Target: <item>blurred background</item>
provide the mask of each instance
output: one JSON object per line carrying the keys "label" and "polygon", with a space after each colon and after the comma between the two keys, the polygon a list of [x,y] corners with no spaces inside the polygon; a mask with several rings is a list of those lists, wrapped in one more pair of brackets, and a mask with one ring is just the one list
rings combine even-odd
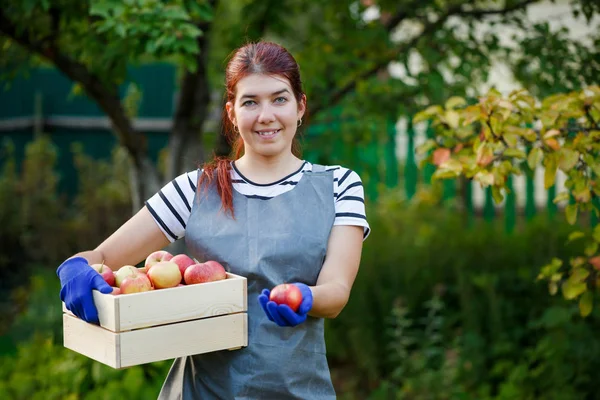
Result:
{"label": "blurred background", "polygon": [[[542,168],[508,181],[511,192],[500,204],[493,203],[491,192],[470,181],[431,181],[434,165],[421,165],[414,148],[436,134],[428,123],[412,124],[413,114],[456,95],[473,100],[493,87],[504,93],[523,87],[538,98],[598,84],[600,73],[600,3],[592,0],[548,1],[524,0],[484,1],[440,0],[339,0],[327,2],[308,0],[92,0],[4,0],[0,14],[0,317],[0,399],[155,399],[172,361],[114,370],[64,348],[57,267],[70,254],[97,246],[165,183],[216,154],[229,154],[230,148],[220,133],[226,56],[248,41],[273,40],[288,48],[300,65],[310,113],[303,126],[304,159],[325,165],[341,164],[358,172],[363,181],[372,233],[365,243],[360,270],[348,305],[337,319],[325,321],[330,369],[339,399],[597,399],[600,364],[599,312],[582,319],[576,304],[549,294],[546,284],[535,281],[541,267],[554,257],[565,259],[581,250],[565,243],[571,230],[553,199],[565,181],[560,173],[553,188],[544,189]],[[592,229],[598,222],[593,216],[580,229]]]}

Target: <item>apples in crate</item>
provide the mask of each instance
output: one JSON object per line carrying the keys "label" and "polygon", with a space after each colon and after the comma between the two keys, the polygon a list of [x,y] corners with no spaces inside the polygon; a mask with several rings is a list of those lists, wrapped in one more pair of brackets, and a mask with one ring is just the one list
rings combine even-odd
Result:
{"label": "apples in crate", "polygon": [[[101,326],[87,323],[75,317],[63,307],[65,313],[63,317],[64,346],[115,368],[120,368],[189,355],[229,349],[236,349],[247,345],[247,289],[246,278],[226,272],[222,265],[216,261],[201,263],[185,255],[153,254],[148,257],[150,264],[146,272],[147,261],[143,268],[124,266],[114,272],[115,284],[112,294],[105,295],[94,290],[93,294]],[[193,267],[188,274],[187,285],[185,278],[186,271]]]}

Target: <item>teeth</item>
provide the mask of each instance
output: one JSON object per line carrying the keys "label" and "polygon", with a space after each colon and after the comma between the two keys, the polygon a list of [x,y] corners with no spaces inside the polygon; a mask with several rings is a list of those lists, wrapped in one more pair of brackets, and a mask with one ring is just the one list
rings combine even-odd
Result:
{"label": "teeth", "polygon": [[278,132],[280,130],[274,130],[276,131],[262,132],[256,132],[260,135],[263,136],[267,136],[272,135]]}

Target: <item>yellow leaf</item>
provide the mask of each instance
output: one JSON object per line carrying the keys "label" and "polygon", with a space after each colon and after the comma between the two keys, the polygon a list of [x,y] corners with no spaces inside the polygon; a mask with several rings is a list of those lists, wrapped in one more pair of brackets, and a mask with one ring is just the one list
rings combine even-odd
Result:
{"label": "yellow leaf", "polygon": [[491,173],[487,171],[483,170],[476,173],[473,179],[480,183],[481,187],[485,188],[494,184],[494,175]]}
{"label": "yellow leaf", "polygon": [[568,223],[572,225],[574,225],[577,219],[578,208],[578,204],[570,204],[565,207],[565,215]]}
{"label": "yellow leaf", "polygon": [[545,166],[544,177],[544,183],[545,189],[548,189],[554,185],[557,171],[557,167],[555,163],[553,162],[547,162]]}
{"label": "yellow leaf", "polygon": [[553,203],[556,204],[565,201],[569,200],[570,195],[568,191],[564,191],[560,193],[553,199]]}
{"label": "yellow leaf", "polygon": [[457,96],[452,96],[446,101],[445,106],[446,109],[449,110],[466,105],[467,103],[465,99],[461,97]]}
{"label": "yellow leaf", "polygon": [[520,158],[524,159],[527,157],[526,153],[522,150],[514,148],[509,148],[504,151],[504,156],[509,157]]}
{"label": "yellow leaf", "polygon": [[445,118],[446,122],[451,128],[455,129],[459,126],[460,116],[457,111],[450,110],[445,112]]}
{"label": "yellow leaf", "polygon": [[587,290],[587,286],[586,283],[572,283],[569,281],[567,281],[562,284],[562,292],[565,299],[571,300],[576,298]]}
{"label": "yellow leaf", "polygon": [[556,129],[550,129],[543,135],[543,139],[549,139],[560,134],[560,131]]}
{"label": "yellow leaf", "polygon": [[537,148],[532,149],[527,158],[528,166],[533,170],[535,169],[541,160],[543,156],[543,152],[540,148],[536,147]]}
{"label": "yellow leaf", "polygon": [[592,312],[593,306],[593,293],[590,291],[586,291],[581,297],[579,301],[579,306],[580,314],[582,317],[586,317]]}
{"label": "yellow leaf", "polygon": [[576,165],[579,160],[579,154],[577,151],[567,148],[563,148],[559,150],[560,155],[559,162],[559,168],[565,172],[567,172],[572,169]]}

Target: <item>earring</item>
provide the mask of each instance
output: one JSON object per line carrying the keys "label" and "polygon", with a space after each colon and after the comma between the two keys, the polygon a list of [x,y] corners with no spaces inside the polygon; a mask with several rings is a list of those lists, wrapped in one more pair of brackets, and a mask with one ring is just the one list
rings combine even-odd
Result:
{"label": "earring", "polygon": [[234,132],[239,134],[239,130],[237,126],[235,125],[233,125]]}
{"label": "earring", "polygon": [[301,117],[298,121],[297,126],[298,127],[300,127],[302,124],[302,119]]}

